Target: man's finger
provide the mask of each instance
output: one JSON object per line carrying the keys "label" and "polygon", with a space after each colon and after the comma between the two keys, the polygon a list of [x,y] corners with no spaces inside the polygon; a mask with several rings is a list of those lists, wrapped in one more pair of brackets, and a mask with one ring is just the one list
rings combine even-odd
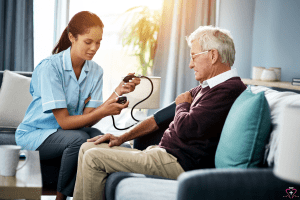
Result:
{"label": "man's finger", "polygon": [[113,142],[109,142],[108,146],[110,147],[115,146],[111,143]]}
{"label": "man's finger", "polygon": [[100,138],[101,137],[103,136],[101,135],[97,136],[96,136],[92,138],[88,139],[87,138],[87,142],[93,142]]}
{"label": "man's finger", "polygon": [[95,145],[98,144],[102,143],[110,139],[110,135],[108,134],[106,134],[104,135],[98,139],[94,142]]}

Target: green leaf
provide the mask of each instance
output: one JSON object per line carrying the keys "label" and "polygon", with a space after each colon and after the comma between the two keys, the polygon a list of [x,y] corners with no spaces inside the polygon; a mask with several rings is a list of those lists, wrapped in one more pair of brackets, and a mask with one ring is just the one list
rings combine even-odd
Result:
{"label": "green leaf", "polygon": [[147,71],[147,68],[152,68],[156,51],[157,43],[157,39],[161,18],[161,11],[155,10],[157,11],[151,11],[148,7],[144,6],[138,6],[129,9],[125,11],[124,16],[126,13],[126,19],[124,24],[121,30],[122,45],[125,47],[132,47],[134,54],[131,55],[137,56],[140,64],[138,68],[142,71],[142,74],[146,75]]}

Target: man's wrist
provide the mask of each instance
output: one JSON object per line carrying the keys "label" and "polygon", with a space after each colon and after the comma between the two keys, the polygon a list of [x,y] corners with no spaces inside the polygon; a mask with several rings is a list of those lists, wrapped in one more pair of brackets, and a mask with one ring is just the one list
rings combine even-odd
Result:
{"label": "man's wrist", "polygon": [[122,144],[127,141],[124,137],[124,134],[119,136],[119,140],[121,143]]}

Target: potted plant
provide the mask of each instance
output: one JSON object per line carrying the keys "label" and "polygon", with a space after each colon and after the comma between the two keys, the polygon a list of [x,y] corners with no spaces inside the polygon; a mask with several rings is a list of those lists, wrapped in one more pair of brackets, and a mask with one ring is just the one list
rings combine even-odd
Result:
{"label": "potted plant", "polygon": [[160,23],[161,16],[161,12],[157,10],[151,10],[146,6],[139,6],[128,9],[125,13],[127,16],[121,32],[121,36],[122,44],[125,47],[132,48],[133,52],[133,55],[138,57],[139,62],[138,71],[140,71],[142,75],[147,75],[148,69],[152,68],[157,45],[157,39]]}

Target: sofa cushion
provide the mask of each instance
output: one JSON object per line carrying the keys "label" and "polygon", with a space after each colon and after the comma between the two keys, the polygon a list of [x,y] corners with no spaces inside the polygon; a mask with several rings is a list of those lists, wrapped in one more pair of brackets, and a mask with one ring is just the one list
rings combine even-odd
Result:
{"label": "sofa cushion", "polygon": [[263,162],[265,146],[269,137],[271,125],[270,113],[269,106],[263,92],[254,95],[249,88],[237,98],[229,112],[224,125],[216,153],[215,162],[216,168],[252,168],[261,166],[262,162]]}
{"label": "sofa cushion", "polygon": [[287,105],[291,105],[300,106],[300,94],[298,94],[294,92],[281,92],[262,86],[251,86],[251,91],[254,93],[264,92],[267,100],[270,107],[272,130],[270,136],[270,138],[266,146],[266,150],[267,154],[266,158],[268,163],[268,165],[273,167],[276,166],[278,155],[278,150],[277,152],[278,147],[279,137],[279,129],[280,119],[282,114],[283,108]]}
{"label": "sofa cushion", "polygon": [[115,199],[118,200],[171,200],[176,199],[178,186],[178,181],[172,180],[157,179],[149,178],[128,178],[124,179],[117,185]]}
{"label": "sofa cushion", "polygon": [[[178,195],[176,200],[232,200],[236,199],[247,200],[264,200],[268,199],[279,200],[290,199],[282,197],[286,194],[285,190],[290,187],[291,183],[278,179],[274,174],[272,168],[253,168],[251,169],[205,169],[189,171],[181,174],[178,178]],[[293,200],[300,200],[296,198]]]}
{"label": "sofa cushion", "polygon": [[105,194],[106,200],[115,200],[115,198],[116,188],[120,181],[127,178],[139,178],[146,179],[144,178],[158,179],[162,179],[171,180],[171,179],[159,176],[153,175],[148,175],[136,173],[124,172],[116,172],[111,174],[110,174],[107,179],[105,186]]}
{"label": "sofa cushion", "polygon": [[16,145],[15,138],[15,133],[16,129],[14,128],[0,128],[0,145]]}
{"label": "sofa cushion", "polygon": [[27,108],[32,100],[32,96],[31,96],[29,91],[31,78],[26,77],[22,75],[6,70],[5,70],[1,87],[0,98],[0,127],[5,128],[17,128],[22,121],[25,115]]}

